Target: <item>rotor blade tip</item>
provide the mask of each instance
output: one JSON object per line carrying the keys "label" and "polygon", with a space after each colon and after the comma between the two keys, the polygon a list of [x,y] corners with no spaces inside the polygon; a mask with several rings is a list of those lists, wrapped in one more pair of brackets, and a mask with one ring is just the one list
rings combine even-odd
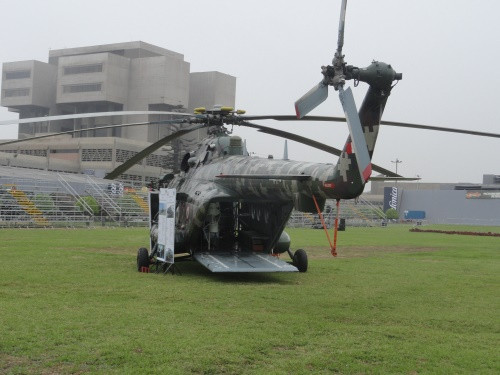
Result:
{"label": "rotor blade tip", "polygon": [[364,169],[363,174],[363,178],[365,182],[369,179],[372,173],[372,165],[371,163]]}
{"label": "rotor blade tip", "polygon": [[301,119],[302,117],[299,110],[298,105],[299,104],[295,103],[295,110],[297,118],[297,119]]}

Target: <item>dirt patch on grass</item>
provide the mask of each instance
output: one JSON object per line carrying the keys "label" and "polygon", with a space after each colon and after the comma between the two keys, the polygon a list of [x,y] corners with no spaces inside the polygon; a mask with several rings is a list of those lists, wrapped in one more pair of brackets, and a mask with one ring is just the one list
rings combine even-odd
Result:
{"label": "dirt patch on grass", "polygon": [[[431,247],[417,247],[403,246],[385,247],[383,248],[375,246],[344,246],[341,248],[337,249],[337,258],[346,258],[369,257],[374,257],[392,253],[408,253],[431,252],[437,251],[438,249]],[[332,258],[329,247],[314,247],[312,248],[306,248],[308,255],[311,259],[321,259]]]}
{"label": "dirt patch on grass", "polygon": [[4,374],[11,373],[34,374],[38,374],[47,375],[68,373],[75,374],[81,374],[86,371],[75,370],[71,364],[67,363],[58,363],[51,366],[45,366],[42,360],[36,360],[25,357],[21,357],[9,355],[0,355],[0,373]]}
{"label": "dirt patch on grass", "polygon": [[[91,247],[87,248],[79,248],[73,249],[65,247],[61,247],[57,249],[59,250],[71,252],[81,252],[99,254],[106,254],[125,255],[136,254],[137,250],[132,248],[120,248],[116,247],[104,248],[95,248]],[[74,255],[73,257],[78,257],[78,255]]]}
{"label": "dirt patch on grass", "polygon": [[411,231],[409,232],[425,233],[430,233],[449,234],[462,235],[483,236],[487,236],[500,237],[500,233],[486,232],[464,231],[449,231],[445,230],[425,229],[413,228],[409,230]]}
{"label": "dirt patch on grass", "polygon": [[17,357],[9,355],[0,355],[0,373],[4,373],[3,374],[7,373],[13,369],[18,368],[18,367],[27,365],[28,363],[27,359],[21,357]]}

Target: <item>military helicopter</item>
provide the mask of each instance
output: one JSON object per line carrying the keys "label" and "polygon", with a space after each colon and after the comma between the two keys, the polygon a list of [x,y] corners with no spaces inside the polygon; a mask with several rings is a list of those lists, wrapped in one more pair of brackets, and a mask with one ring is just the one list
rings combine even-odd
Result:
{"label": "military helicopter", "polygon": [[[165,246],[166,226],[161,217],[173,219],[168,240],[177,259],[194,259],[213,272],[305,272],[308,268],[307,254],[302,248],[292,252],[290,248],[291,241],[284,229],[293,210],[322,214],[326,199],[335,199],[337,203],[334,238],[330,249],[335,256],[340,199],[355,199],[362,193],[367,182],[380,179],[404,180],[405,178],[371,162],[380,124],[496,137],[500,134],[385,121],[380,120],[395,82],[402,80],[402,74],[396,72],[390,64],[375,62],[365,68],[347,65],[342,54],[347,0],[342,0],[337,48],[331,65],[321,67],[323,79],[295,103],[296,116],[248,116],[242,111],[222,106],[211,109],[197,108],[194,115],[165,112],[179,117],[169,121],[123,124],[117,126],[131,126],[157,124],[182,124],[182,128],[152,144],[107,174],[106,178],[113,179],[162,146],[190,132],[203,128],[207,130],[207,137],[198,144],[197,149],[185,152],[177,172],[164,176],[150,195],[150,249],[140,248],[137,255],[137,269],[141,270],[155,263],[165,271],[169,270],[174,258],[167,259]],[[335,165],[251,157],[242,139],[231,132],[226,126],[241,126],[253,128],[260,132],[285,138],[323,150],[340,157]],[[251,122],[264,119],[283,121],[313,120],[318,121],[347,121],[349,134],[342,150],[298,135]],[[327,98],[329,85],[337,90],[346,118],[306,116]],[[356,107],[351,89],[344,89],[347,80],[366,83],[369,87],[359,111]],[[173,206],[166,206],[162,198],[163,188],[174,193]],[[287,252],[293,262],[288,263],[275,256]],[[372,177],[372,171],[380,172],[386,177]],[[37,138],[77,132],[71,131],[42,136]],[[118,125],[94,128],[103,129]],[[26,119],[33,123],[37,119]],[[87,114],[80,117],[96,115]]]}

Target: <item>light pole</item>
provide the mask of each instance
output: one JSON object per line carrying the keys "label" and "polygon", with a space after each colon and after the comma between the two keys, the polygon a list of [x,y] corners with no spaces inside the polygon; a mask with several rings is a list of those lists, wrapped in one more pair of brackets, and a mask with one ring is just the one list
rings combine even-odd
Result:
{"label": "light pole", "polygon": [[[396,165],[396,174],[398,174],[398,164],[403,162],[397,158],[396,159],[395,161],[391,161],[391,163],[395,163]],[[398,187],[397,183],[398,183],[397,179],[395,182],[395,186],[396,188]]]}
{"label": "light pole", "polygon": [[395,161],[391,161],[391,162],[396,164],[396,175],[398,172],[398,164],[403,162],[397,158],[396,159]]}

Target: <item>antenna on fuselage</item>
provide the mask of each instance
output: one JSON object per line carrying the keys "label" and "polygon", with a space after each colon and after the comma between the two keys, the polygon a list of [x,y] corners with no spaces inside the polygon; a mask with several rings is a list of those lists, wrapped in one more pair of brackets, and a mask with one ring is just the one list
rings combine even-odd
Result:
{"label": "antenna on fuselage", "polygon": [[289,160],[288,155],[288,151],[287,140],[285,140],[284,147],[283,160]]}

